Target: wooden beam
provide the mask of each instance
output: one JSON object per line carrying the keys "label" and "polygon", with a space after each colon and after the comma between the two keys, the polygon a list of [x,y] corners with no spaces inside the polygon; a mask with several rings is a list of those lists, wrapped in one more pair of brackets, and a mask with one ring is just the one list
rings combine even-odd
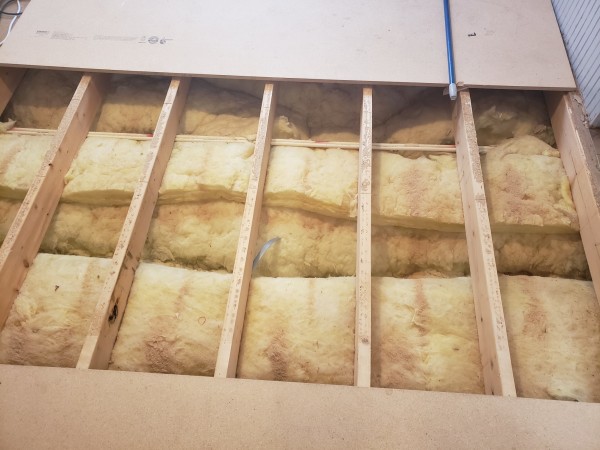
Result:
{"label": "wooden beam", "polygon": [[488,394],[507,396],[516,396],[515,387],[499,285],[481,166],[469,90],[459,92],[454,111],[455,138],[457,153],[457,162],[461,191],[473,293],[474,297],[485,389]]}
{"label": "wooden beam", "polygon": [[84,141],[101,103],[107,85],[108,75],[100,74],[85,74],[82,78],[62,119],[50,148],[39,171],[34,180],[8,233],[0,250],[0,328],[2,328],[9,314],[12,304],[33,261],[55,211],[64,187],[64,177],[69,169],[72,161]]}
{"label": "wooden beam", "polygon": [[0,113],[3,112],[13,95],[21,81],[27,69],[2,67],[0,70]]}
{"label": "wooden beam", "polygon": [[264,90],[254,154],[254,160],[249,182],[245,206],[233,272],[233,279],[229,295],[215,369],[215,377],[223,378],[228,377],[235,377],[236,373],[239,350],[252,271],[252,265],[258,232],[262,204],[263,192],[270,152],[272,131],[276,106],[276,84],[267,83]]}
{"label": "wooden beam", "polygon": [[600,303],[600,163],[598,154],[586,125],[585,116],[582,110],[581,102],[576,100],[575,93],[564,93],[546,92],[546,99],[557,144],[565,170],[569,179],[572,194],[579,220],[581,237],[590,270],[597,299]]}
{"label": "wooden beam", "polygon": [[371,210],[372,178],[372,113],[373,107],[372,88],[366,86],[363,90],[363,96],[361,116],[360,143],[358,165],[357,238],[356,273],[356,303],[355,344],[354,385],[362,387],[370,387],[371,379]]}
{"label": "wooden beam", "polygon": [[152,216],[158,197],[159,189],[172,151],[178,125],[186,100],[190,83],[190,78],[173,78],[169,88],[157,123],[141,178],[136,187],[115,252],[112,259],[110,273],[103,287],[92,318],[89,331],[84,343],[77,365],[81,369],[106,369],[108,364],[127,303],[128,298],[149,229]]}

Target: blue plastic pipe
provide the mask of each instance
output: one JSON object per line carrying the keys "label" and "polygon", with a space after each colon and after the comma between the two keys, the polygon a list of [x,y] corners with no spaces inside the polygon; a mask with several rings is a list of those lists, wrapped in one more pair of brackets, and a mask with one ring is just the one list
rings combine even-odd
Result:
{"label": "blue plastic pipe", "polygon": [[448,63],[449,83],[449,93],[451,100],[456,100],[457,96],[457,89],[455,79],[454,60],[453,56],[452,35],[451,27],[450,14],[449,0],[444,0],[445,32],[446,30],[447,58]]}
{"label": "blue plastic pipe", "polygon": [[279,237],[275,237],[265,243],[261,248],[259,252],[255,257],[253,261],[252,268],[252,270],[256,269],[261,259],[269,248],[282,239]]}

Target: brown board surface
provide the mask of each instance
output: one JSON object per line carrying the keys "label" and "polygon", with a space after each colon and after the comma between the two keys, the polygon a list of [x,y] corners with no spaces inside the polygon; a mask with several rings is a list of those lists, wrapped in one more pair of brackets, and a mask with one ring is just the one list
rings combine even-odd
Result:
{"label": "brown board surface", "polygon": [[[273,0],[230,0],[150,2],[139,0],[72,1],[68,0],[33,0],[0,52],[0,64],[121,72],[295,80],[332,80],[354,82],[444,85],[448,80],[442,0],[343,0],[288,2]],[[568,90],[576,88],[550,0],[504,1],[453,0],[451,4],[457,82],[468,86]]]}
{"label": "brown board surface", "polygon": [[125,372],[0,365],[0,447],[4,449],[21,448],[322,448],[597,448],[600,425],[600,405],[596,404],[459,394],[231,379]]}

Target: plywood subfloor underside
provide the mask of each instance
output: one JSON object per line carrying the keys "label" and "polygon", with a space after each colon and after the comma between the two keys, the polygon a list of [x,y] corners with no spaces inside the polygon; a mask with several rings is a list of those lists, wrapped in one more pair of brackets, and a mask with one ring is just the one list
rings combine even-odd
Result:
{"label": "plywood subfloor underside", "polygon": [[[167,4],[159,2],[108,0],[103,2],[59,0],[49,1],[33,0],[7,42],[0,50],[0,64],[121,72],[295,80],[333,80],[354,82],[444,85],[448,82],[443,11],[443,2],[436,0],[378,0],[373,2],[336,0],[328,1],[281,2],[277,0],[217,1],[175,0]],[[492,87],[571,90],[575,85],[550,0],[483,2],[476,0],[451,1],[452,20],[457,82],[473,87]]]}
{"label": "plywood subfloor underside", "polygon": [[501,398],[488,396],[349,387],[138,373],[0,365],[0,447],[7,448],[379,448],[597,448],[600,417],[600,405],[555,401]]}

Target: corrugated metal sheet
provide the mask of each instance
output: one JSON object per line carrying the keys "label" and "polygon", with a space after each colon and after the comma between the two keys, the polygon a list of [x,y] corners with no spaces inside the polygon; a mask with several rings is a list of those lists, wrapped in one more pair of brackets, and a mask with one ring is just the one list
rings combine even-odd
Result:
{"label": "corrugated metal sheet", "polygon": [[576,80],[583,97],[585,106],[590,118],[590,123],[596,127],[600,127],[600,0],[552,0],[555,11],[563,38]]}

